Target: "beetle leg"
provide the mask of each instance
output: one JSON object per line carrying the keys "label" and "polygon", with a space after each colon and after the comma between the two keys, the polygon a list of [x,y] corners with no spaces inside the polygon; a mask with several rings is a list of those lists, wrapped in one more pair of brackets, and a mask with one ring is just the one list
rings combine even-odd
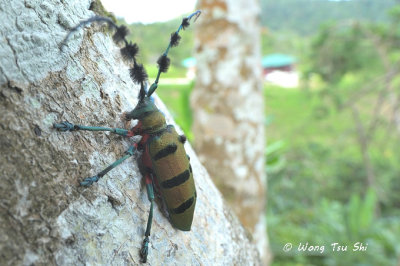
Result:
{"label": "beetle leg", "polygon": [[187,139],[185,135],[179,135],[179,140],[183,145],[185,143]]}
{"label": "beetle leg", "polygon": [[81,182],[80,183],[81,186],[89,186],[96,182],[102,177],[106,174],[111,170],[133,155],[134,155],[135,151],[136,151],[137,145],[135,142],[125,153],[125,156],[122,157],[111,164],[103,170],[96,175],[95,176],[86,178]]}
{"label": "beetle leg", "polygon": [[151,204],[150,206],[149,217],[148,215],[147,225],[145,233],[145,238],[143,241],[142,247],[140,251],[140,255],[143,263],[147,262],[148,249],[149,239],[151,228],[153,215],[154,195],[153,182],[152,178],[149,173],[146,173],[145,178],[148,198]]}
{"label": "beetle leg", "polygon": [[64,131],[62,132],[69,131],[85,130],[90,131],[109,131],[116,134],[123,136],[127,136],[128,134],[128,130],[119,128],[96,127],[80,125],[77,125],[67,122],[68,121],[64,121],[60,123],[55,123],[54,122],[53,127],[60,131]]}

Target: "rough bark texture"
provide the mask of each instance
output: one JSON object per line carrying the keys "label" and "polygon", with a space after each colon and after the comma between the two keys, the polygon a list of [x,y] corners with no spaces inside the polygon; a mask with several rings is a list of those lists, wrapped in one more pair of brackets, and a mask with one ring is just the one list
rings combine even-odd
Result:
{"label": "rough bark texture", "polygon": [[195,147],[201,161],[205,165],[211,176],[246,228],[255,236],[265,264],[268,260],[265,213],[266,184],[264,154],[265,141],[264,132],[264,115],[260,58],[259,16],[260,8],[257,0],[200,0],[197,7],[203,11],[202,20],[197,24],[196,40],[197,76],[196,85],[191,100],[195,115],[193,130],[195,138]]}
{"label": "rough bark texture", "polygon": [[[138,88],[129,78],[127,65],[122,62],[119,50],[113,43],[110,36],[99,31],[99,27],[92,27],[81,30],[71,38],[65,50],[61,52],[58,47],[69,29],[82,20],[95,15],[89,10],[90,0],[63,1],[47,0],[18,1],[4,0],[0,2],[0,131],[1,152],[0,162],[0,265],[46,265],[50,264],[67,265],[134,265],[139,263],[139,249],[142,242],[150,204],[138,170],[136,160],[132,158],[111,172],[90,188],[80,188],[77,183],[84,178],[93,175],[121,156],[131,141],[111,134],[76,132],[61,133],[52,129],[52,123],[66,120],[78,124],[117,127],[124,127],[121,112],[130,110],[136,104]],[[175,230],[157,208],[155,208],[149,254],[149,265],[259,265],[258,251],[251,243],[239,222],[226,205],[188,143],[186,149],[191,158],[198,198],[192,230],[187,232]],[[169,123],[174,123],[164,106],[156,96],[156,103],[166,115]]]}

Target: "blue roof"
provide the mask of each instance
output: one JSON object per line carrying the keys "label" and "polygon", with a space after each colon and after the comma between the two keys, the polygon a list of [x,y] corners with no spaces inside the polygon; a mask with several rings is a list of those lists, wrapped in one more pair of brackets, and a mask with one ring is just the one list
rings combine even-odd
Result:
{"label": "blue roof", "polygon": [[[289,55],[276,53],[277,54],[271,54],[263,57],[262,60],[262,65],[264,68],[267,67],[282,67],[291,65],[295,63],[296,62],[296,58],[292,56]],[[183,60],[182,60],[181,64],[186,68],[195,66],[196,64],[196,60],[194,57],[190,57]]]}
{"label": "blue roof", "polygon": [[194,57],[191,57],[187,58],[183,60],[182,61],[181,63],[184,67],[189,68],[187,67],[192,67],[196,65],[196,59]]}
{"label": "blue roof", "polygon": [[289,55],[276,53],[277,54],[271,54],[263,57],[262,60],[262,65],[264,68],[267,67],[282,67],[291,65],[296,62],[296,58],[292,56]]}

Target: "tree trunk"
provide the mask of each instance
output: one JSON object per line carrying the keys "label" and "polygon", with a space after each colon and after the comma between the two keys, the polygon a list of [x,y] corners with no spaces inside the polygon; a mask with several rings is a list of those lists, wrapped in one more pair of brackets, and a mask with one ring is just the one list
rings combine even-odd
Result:
{"label": "tree trunk", "polygon": [[[0,114],[0,139],[1,143],[0,172],[0,265],[84,265],[134,265],[139,263],[139,254],[150,206],[135,159],[130,159],[102,178],[99,182],[88,188],[79,187],[78,182],[84,178],[93,175],[124,154],[131,141],[111,134],[76,132],[60,133],[51,128],[53,123],[66,120],[76,124],[116,127],[125,127],[120,113],[131,110],[137,102],[138,86],[130,80],[127,65],[123,63],[119,49],[114,45],[110,36],[99,31],[99,27],[87,27],[73,35],[64,51],[60,51],[59,46],[68,31],[82,20],[93,16],[89,0],[69,1],[20,1],[3,0],[0,4]],[[258,253],[247,237],[245,231],[226,205],[188,143],[186,149],[191,159],[198,198],[191,232],[184,232],[174,229],[158,208],[155,208],[148,260],[151,265],[259,265]],[[165,114],[169,123],[174,123],[162,102],[156,96],[156,103]]]}
{"label": "tree trunk", "polygon": [[260,8],[257,0],[252,1],[244,0],[237,1],[229,0],[200,0],[197,7],[203,11],[202,19],[198,21],[196,35],[196,56],[197,62],[196,85],[191,98],[194,115],[193,131],[195,139],[195,148],[207,169],[224,196],[233,208],[242,223],[253,235],[256,240],[263,259],[264,265],[268,263],[269,257],[267,247],[265,214],[266,185],[264,151],[265,146],[264,127],[264,112],[261,73],[260,38],[260,29],[259,22]]}

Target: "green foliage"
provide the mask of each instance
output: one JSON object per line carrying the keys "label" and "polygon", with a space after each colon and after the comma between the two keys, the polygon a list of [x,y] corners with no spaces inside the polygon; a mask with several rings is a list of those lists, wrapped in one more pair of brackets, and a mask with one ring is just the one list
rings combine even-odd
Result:
{"label": "green foliage", "polygon": [[[373,206],[374,192],[370,192],[363,198],[356,194],[352,195],[350,202],[346,204],[324,198],[320,199],[313,208],[306,209],[302,208],[295,212],[275,213],[270,208],[268,222],[269,234],[275,258],[273,265],[394,265],[400,253],[397,237],[400,233],[400,221],[396,219],[375,219]],[[307,244],[311,246],[323,246],[325,250],[316,252],[299,250],[299,246]],[[289,252],[283,252],[282,248],[287,243],[292,243],[293,249]],[[337,246],[347,247],[347,251],[339,251]],[[360,247],[367,248],[363,252]]]}
{"label": "green foliage", "polygon": [[278,172],[284,168],[286,164],[286,160],[284,154],[283,155],[285,145],[284,141],[281,140],[271,143],[270,142],[266,148],[265,153],[267,159],[266,162],[266,169],[267,173],[274,173]]}
{"label": "green foliage", "polygon": [[[276,87],[265,87],[265,95],[267,104],[266,109],[269,118],[267,127],[268,145],[273,145],[266,151],[273,163],[280,157],[285,159],[285,165],[276,171],[272,171],[267,158],[268,184],[268,232],[274,257],[273,265],[389,265],[394,263],[400,254],[399,246],[393,235],[400,235],[400,213],[394,211],[400,202],[397,192],[400,186],[398,161],[400,160],[400,154],[397,150],[398,137],[389,138],[379,134],[371,151],[376,172],[379,177],[379,187],[385,196],[378,199],[374,190],[365,190],[365,173],[360,152],[353,134],[354,125],[349,109],[339,110],[327,103],[325,98],[321,96],[321,91],[310,91],[288,90]],[[332,252],[331,244],[336,242],[347,246],[350,251],[356,242],[368,243],[368,252],[349,251],[344,253]],[[325,245],[325,253],[301,252],[296,251],[300,242],[312,245]],[[289,242],[293,244],[294,252],[284,253],[282,247]],[[388,142],[384,152],[379,143],[381,138]],[[375,216],[377,203],[381,208],[381,216]],[[324,106],[326,109],[321,116],[320,106]]]}
{"label": "green foliage", "polygon": [[[373,48],[373,44],[365,36],[362,31],[363,30],[358,23],[353,23],[350,25],[343,25],[333,26],[330,24],[325,26],[320,32],[314,40],[311,47],[311,59],[314,63],[311,72],[321,75],[326,82],[334,84],[340,81],[344,75],[351,73],[362,74],[358,72],[368,71],[367,75],[373,71],[377,71],[381,66],[376,52]],[[369,65],[368,69],[364,69],[366,65]],[[370,64],[370,62],[374,62],[374,64]]]}
{"label": "green foliage", "polygon": [[351,197],[347,207],[347,214],[345,218],[347,226],[347,236],[351,239],[355,240],[363,238],[363,235],[367,233],[371,229],[372,225],[376,202],[377,202],[376,195],[373,189],[369,189],[366,194],[365,198],[363,202],[359,195],[353,194]]}
{"label": "green foliage", "polygon": [[[399,135],[393,133],[393,128],[388,126],[390,121],[383,116],[375,120],[379,100],[399,92],[384,93],[389,83],[394,89],[400,82],[400,75],[389,77],[387,71],[396,71],[393,65],[399,61],[399,22],[400,12],[395,9],[391,13],[394,19],[392,24],[338,23],[326,24],[312,41],[307,56],[302,57],[302,68],[305,77],[316,76],[321,77],[321,81],[316,88],[299,91],[267,87],[265,91],[267,102],[267,114],[275,119],[268,126],[269,142],[287,142],[285,149],[280,151],[279,156],[286,158],[286,164],[277,171],[269,171],[269,187],[268,230],[276,265],[394,265],[400,256],[400,247],[397,242],[400,235],[400,216],[399,207],[400,170],[398,165],[400,154],[396,147],[400,141]],[[360,132],[357,123],[362,123],[368,131],[368,147],[367,152],[376,177],[376,184],[372,187],[367,186],[366,178],[367,174],[364,160],[359,142]],[[324,245],[326,250],[322,253],[296,250],[299,244]],[[331,243],[349,247],[347,252],[332,251]],[[353,251],[354,244],[359,242],[368,245],[367,251]],[[291,243],[295,246],[293,251],[285,253],[282,249],[286,243]],[[360,121],[355,121],[350,105],[358,110]],[[371,121],[378,121],[380,126],[374,128]],[[387,56],[387,63],[382,55]]]}
{"label": "green foliage", "polygon": [[348,1],[308,0],[281,0],[279,1],[261,0],[262,15],[261,20],[262,25],[266,26],[275,32],[294,32],[300,35],[308,35],[316,33],[320,25],[328,21],[339,21],[352,20],[374,22],[384,22],[388,21],[387,10],[396,4],[396,0],[358,0]]}

